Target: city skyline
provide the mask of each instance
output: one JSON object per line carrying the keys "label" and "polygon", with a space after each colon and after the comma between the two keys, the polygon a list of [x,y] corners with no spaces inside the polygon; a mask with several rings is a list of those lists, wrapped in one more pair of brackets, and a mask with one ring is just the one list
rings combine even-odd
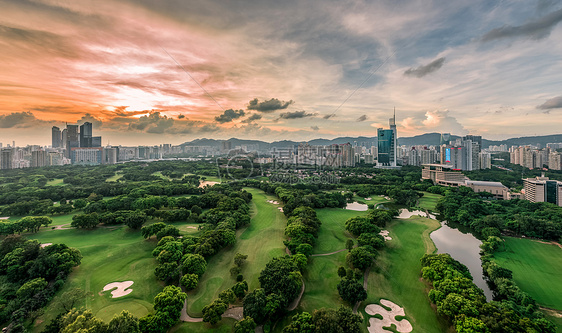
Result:
{"label": "city skyline", "polygon": [[49,143],[51,126],[63,127],[64,123],[91,122],[104,140],[101,144],[177,144],[199,138],[227,139],[233,137],[274,141],[289,138],[297,141],[344,136],[377,136],[377,129],[383,127],[395,106],[397,131],[405,137],[432,132],[479,135],[491,139],[560,133],[562,90],[557,74],[561,71],[562,5],[548,0],[532,2],[491,4],[485,1],[431,2],[362,1],[287,3],[267,2],[252,4],[209,1],[203,3],[103,1],[96,4],[4,0],[0,17],[0,38],[5,50],[0,59],[0,142],[16,141],[22,145]]}

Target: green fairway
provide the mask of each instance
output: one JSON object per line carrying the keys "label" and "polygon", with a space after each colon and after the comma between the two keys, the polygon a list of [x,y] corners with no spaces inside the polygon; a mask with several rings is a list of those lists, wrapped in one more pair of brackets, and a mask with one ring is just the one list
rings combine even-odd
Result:
{"label": "green fairway", "polygon": [[418,207],[431,211],[435,211],[435,206],[436,208],[437,203],[442,196],[440,195],[427,192],[423,192],[424,196],[419,199]]}
{"label": "green fairway", "polygon": [[274,197],[266,194],[261,190],[245,188],[254,196],[250,206],[252,217],[250,225],[237,231],[237,241],[234,246],[223,249],[208,260],[207,270],[201,279],[197,288],[189,293],[188,308],[189,314],[195,317],[201,316],[202,308],[218,297],[218,293],[235,285],[235,279],[231,276],[229,270],[233,265],[235,253],[241,253],[249,256],[242,270],[242,274],[249,285],[249,291],[259,287],[258,277],[267,262],[274,257],[283,255],[285,248],[283,243],[286,218],[278,209],[279,206],[266,202],[270,200],[278,200]]}
{"label": "green fairway", "polygon": [[521,289],[529,294],[542,306],[559,310],[562,310],[562,279],[560,275],[562,271],[562,249],[555,245],[542,243],[528,239],[524,239],[505,237],[505,251],[498,252],[494,253],[494,257],[499,265],[513,271],[513,280]]}
{"label": "green fairway", "polygon": [[63,183],[63,179],[61,178],[57,178],[50,181],[47,181],[46,186],[60,186],[67,185]]}
{"label": "green fairway", "polygon": [[[91,292],[92,296],[76,306],[85,306],[97,316],[105,321],[109,321],[115,314],[119,314],[123,310],[127,310],[139,317],[143,316],[152,311],[153,298],[163,289],[163,285],[154,276],[155,261],[151,254],[155,246],[155,239],[148,241],[142,238],[139,231],[133,231],[125,227],[119,227],[115,229],[101,228],[93,230],[80,230],[76,229],[60,230],[47,230],[27,236],[31,239],[36,239],[43,243],[62,243],[79,249],[83,256],[81,265],[74,269],[62,290],[59,294],[76,287]],[[132,292],[128,295],[115,299],[111,298],[110,292],[100,293],[107,283],[127,281],[133,281]],[[34,332],[40,332],[48,322],[58,314],[60,310],[47,305],[45,314],[36,321],[38,325],[34,327]]]}
{"label": "green fairway", "polygon": [[352,236],[345,230],[345,221],[349,218],[368,214],[368,211],[357,211],[338,208],[325,208],[316,210],[318,217],[322,223],[318,233],[318,238],[313,250],[314,254],[328,253],[339,250],[344,249],[346,240]]}
{"label": "green fairway", "polygon": [[340,297],[336,287],[340,280],[336,270],[341,266],[345,266],[345,260],[348,250],[339,253],[327,256],[310,257],[309,261],[303,276],[305,280],[305,292],[297,310],[300,311],[306,311],[312,313],[315,309],[319,309],[323,307],[332,308],[338,308],[343,302]]}
{"label": "green fairway", "polygon": [[110,177],[105,180],[107,182],[115,182],[124,176],[122,172],[117,172],[112,176]]}
{"label": "green fairway", "polygon": [[435,247],[429,236],[430,232],[440,227],[439,221],[416,216],[405,220],[394,220],[385,228],[390,231],[389,236],[393,238],[386,243],[387,247],[381,251],[368,277],[368,299],[360,305],[359,309],[365,318],[363,325],[367,326],[368,318],[364,311],[366,304],[378,304],[379,299],[388,299],[405,309],[406,319],[410,321],[415,332],[443,332],[447,331],[447,325],[439,320],[431,306],[426,291],[427,286],[420,280],[421,268],[420,258],[426,253],[434,253]]}

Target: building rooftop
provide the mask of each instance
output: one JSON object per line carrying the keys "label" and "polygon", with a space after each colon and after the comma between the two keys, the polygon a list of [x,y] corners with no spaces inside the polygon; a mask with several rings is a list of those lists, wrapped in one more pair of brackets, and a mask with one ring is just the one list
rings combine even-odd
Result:
{"label": "building rooftop", "polygon": [[452,165],[444,164],[422,164],[422,166],[437,167],[448,168],[450,169],[454,167]]}
{"label": "building rooftop", "polygon": [[467,185],[484,186],[488,186],[497,187],[508,188],[500,182],[484,181],[478,181],[470,180],[466,180],[465,184],[466,183]]}

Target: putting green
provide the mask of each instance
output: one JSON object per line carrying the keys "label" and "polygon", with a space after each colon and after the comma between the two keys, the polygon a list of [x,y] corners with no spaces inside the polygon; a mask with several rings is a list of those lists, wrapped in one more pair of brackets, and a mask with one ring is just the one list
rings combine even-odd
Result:
{"label": "putting green", "polygon": [[[147,241],[142,238],[139,231],[134,231],[124,227],[119,227],[114,229],[100,228],[93,230],[66,229],[62,230],[45,230],[35,234],[27,235],[31,239],[36,239],[43,243],[63,243],[79,249],[83,256],[81,265],[73,270],[63,288],[58,295],[72,288],[80,288],[93,294],[77,305],[85,307],[104,320],[109,320],[125,308],[135,315],[140,317],[152,311],[152,303],[155,296],[163,289],[163,285],[154,275],[155,261],[151,254],[155,246],[155,239]],[[126,281],[134,281],[131,294],[113,300],[109,292],[101,294],[103,288],[107,283]],[[38,325],[33,328],[33,332],[40,332],[49,321],[62,311],[49,304],[46,308],[46,313],[37,320]]]}
{"label": "putting green", "polygon": [[562,310],[562,280],[559,273],[562,272],[562,249],[555,245],[542,243],[533,240],[508,237],[505,237],[505,251],[498,252],[494,253],[494,257],[499,265],[513,271],[513,280],[522,290],[526,292],[538,302],[542,306],[558,310]]}
{"label": "putting green", "polygon": [[208,260],[207,270],[201,279],[197,288],[188,293],[188,311],[191,316],[198,317],[202,315],[202,308],[217,298],[220,292],[233,286],[236,282],[230,273],[230,269],[234,264],[234,257],[236,253],[249,255],[241,273],[249,285],[249,291],[259,287],[258,275],[272,257],[282,256],[285,252],[285,247],[283,243],[286,218],[278,209],[279,205],[274,205],[266,201],[278,199],[258,189],[246,188],[253,196],[251,204],[251,221],[250,225],[237,231],[237,241],[234,246],[223,249]]}

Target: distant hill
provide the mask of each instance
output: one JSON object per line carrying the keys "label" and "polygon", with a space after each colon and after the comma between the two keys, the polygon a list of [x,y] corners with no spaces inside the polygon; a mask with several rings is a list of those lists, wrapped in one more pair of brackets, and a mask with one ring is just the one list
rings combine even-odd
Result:
{"label": "distant hill", "polygon": [[[186,146],[207,146],[220,147],[223,142],[227,141],[231,143],[232,147],[247,145],[257,145],[260,150],[268,150],[274,147],[278,148],[295,146],[306,141],[292,141],[288,140],[268,142],[257,140],[248,140],[233,138],[226,140],[219,140],[203,138],[180,144]],[[512,138],[504,140],[492,140],[482,139],[484,149],[492,145],[498,145],[505,144],[509,147],[513,145],[539,145],[544,148],[547,143],[553,143],[562,142],[562,134],[537,136]],[[311,145],[319,145],[342,144],[346,143],[369,146],[377,143],[377,137],[339,137],[334,139],[314,139],[307,142]],[[426,133],[411,137],[398,137],[398,144],[407,146],[416,145],[439,145],[441,133]],[[451,140],[455,140],[461,136],[455,135],[451,135]]]}

